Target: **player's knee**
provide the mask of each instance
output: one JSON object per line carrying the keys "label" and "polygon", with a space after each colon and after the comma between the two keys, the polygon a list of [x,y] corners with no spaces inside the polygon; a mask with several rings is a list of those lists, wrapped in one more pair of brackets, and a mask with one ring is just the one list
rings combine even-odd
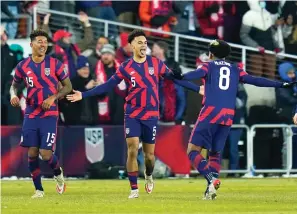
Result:
{"label": "player's knee", "polygon": [[40,155],[41,155],[43,161],[47,161],[51,159],[52,155],[52,151],[46,151],[48,150],[44,151],[40,151]]}
{"label": "player's knee", "polygon": [[131,158],[135,158],[136,160],[138,153],[138,149],[133,148],[129,148],[131,149],[128,149],[128,156]]}
{"label": "player's knee", "polygon": [[28,150],[28,156],[31,157],[38,157],[39,153],[39,149],[35,147],[30,147]]}
{"label": "player's knee", "polygon": [[145,152],[144,155],[144,159],[146,160],[150,160],[150,161],[155,159],[154,153],[152,152]]}

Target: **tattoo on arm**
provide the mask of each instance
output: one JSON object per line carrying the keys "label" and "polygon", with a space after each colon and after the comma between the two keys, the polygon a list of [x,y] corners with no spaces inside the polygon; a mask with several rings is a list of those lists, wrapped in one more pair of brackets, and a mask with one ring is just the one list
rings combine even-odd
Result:
{"label": "tattoo on arm", "polygon": [[68,76],[67,78],[62,81],[61,82],[63,87],[60,89],[56,95],[56,99],[59,99],[65,96],[72,91],[72,85],[70,80]]}
{"label": "tattoo on arm", "polygon": [[10,97],[12,97],[17,96],[18,84],[19,83],[17,83],[14,81],[13,81],[11,86],[10,89]]}

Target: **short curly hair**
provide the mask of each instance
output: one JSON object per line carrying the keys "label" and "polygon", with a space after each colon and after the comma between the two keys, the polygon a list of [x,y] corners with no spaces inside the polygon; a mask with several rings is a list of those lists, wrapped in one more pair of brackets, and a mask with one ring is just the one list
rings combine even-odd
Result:
{"label": "short curly hair", "polygon": [[134,39],[135,38],[141,36],[147,37],[146,36],[143,30],[136,29],[134,30],[129,34],[128,38],[128,42],[131,43]]}
{"label": "short curly hair", "polygon": [[34,39],[35,41],[35,38],[39,36],[43,36],[47,38],[47,40],[49,40],[49,36],[48,35],[45,31],[41,29],[37,29],[37,30],[32,31],[30,35],[31,43]]}
{"label": "short curly hair", "polygon": [[209,45],[209,51],[216,57],[221,59],[226,57],[230,54],[231,50],[231,49],[230,45],[226,42],[222,40],[216,39],[217,40],[213,40]]}

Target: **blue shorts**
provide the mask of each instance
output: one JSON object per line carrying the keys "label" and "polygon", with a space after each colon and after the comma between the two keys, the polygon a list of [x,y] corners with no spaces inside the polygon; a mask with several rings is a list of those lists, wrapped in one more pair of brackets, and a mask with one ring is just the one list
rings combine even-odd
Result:
{"label": "blue shorts", "polygon": [[155,142],[156,133],[157,125],[158,120],[142,120],[134,118],[125,117],[125,136],[126,138],[135,137],[139,137],[142,142],[145,143],[154,144]]}
{"label": "blue shorts", "polygon": [[193,144],[214,152],[218,152],[222,151],[225,145],[225,143],[229,134],[231,126],[221,125],[220,124],[198,123],[198,125],[197,123],[192,131],[189,143]]}
{"label": "blue shorts", "polygon": [[20,145],[24,147],[36,147],[41,149],[50,150],[54,151],[55,147],[57,131],[57,123],[58,117],[32,118],[25,117],[23,123],[22,131],[22,135]]}

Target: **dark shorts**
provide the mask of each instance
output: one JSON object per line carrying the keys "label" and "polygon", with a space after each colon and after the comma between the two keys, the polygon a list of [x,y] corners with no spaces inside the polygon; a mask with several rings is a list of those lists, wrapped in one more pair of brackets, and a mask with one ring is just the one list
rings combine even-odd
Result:
{"label": "dark shorts", "polygon": [[231,126],[221,125],[219,124],[200,123],[196,124],[192,131],[189,143],[191,143],[197,146],[199,146],[211,151],[215,152],[219,152],[223,150],[226,141],[230,131]]}
{"label": "dark shorts", "polygon": [[37,118],[31,118],[25,117],[24,120],[22,130],[22,135],[20,145],[24,147],[37,147],[41,149],[51,150],[54,151],[55,147],[57,131],[57,120],[59,120],[55,117]]}
{"label": "dark shorts", "polygon": [[157,124],[158,120],[154,119],[155,120],[142,120],[133,118],[125,117],[124,127],[125,129],[125,136],[126,138],[135,137],[139,137],[140,139],[143,143],[147,143],[154,144],[155,142],[156,133],[157,129]]}

